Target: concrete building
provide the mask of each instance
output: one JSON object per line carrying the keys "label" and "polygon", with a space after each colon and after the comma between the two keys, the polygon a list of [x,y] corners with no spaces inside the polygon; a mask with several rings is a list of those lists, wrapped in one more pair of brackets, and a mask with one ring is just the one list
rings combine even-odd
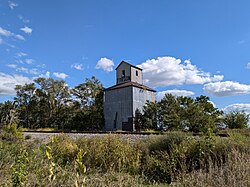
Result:
{"label": "concrete building", "polygon": [[142,69],[139,68],[124,61],[123,61],[116,67],[116,85],[110,87],[104,90],[104,110],[105,126],[105,130],[111,131],[116,130],[135,131],[134,119],[136,110],[140,110],[142,112],[143,107],[147,101],[155,102],[155,93],[156,91],[144,85],[143,84],[143,80]]}

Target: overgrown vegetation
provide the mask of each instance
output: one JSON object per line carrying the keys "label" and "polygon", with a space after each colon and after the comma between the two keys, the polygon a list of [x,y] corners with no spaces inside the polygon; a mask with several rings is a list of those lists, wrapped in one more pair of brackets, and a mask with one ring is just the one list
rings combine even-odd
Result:
{"label": "overgrown vegetation", "polygon": [[112,186],[210,186],[238,186],[249,186],[250,182],[249,178],[250,174],[250,139],[246,136],[237,133],[233,133],[227,138],[220,138],[211,134],[201,137],[194,137],[182,132],[170,132],[164,135],[152,135],[143,141],[137,140],[126,139],[120,135],[107,135],[98,137],[73,139],[63,134],[52,138],[50,142],[46,144],[37,140],[33,141],[16,138],[16,142],[9,139],[3,138],[4,130],[1,134],[0,147],[0,186]]}

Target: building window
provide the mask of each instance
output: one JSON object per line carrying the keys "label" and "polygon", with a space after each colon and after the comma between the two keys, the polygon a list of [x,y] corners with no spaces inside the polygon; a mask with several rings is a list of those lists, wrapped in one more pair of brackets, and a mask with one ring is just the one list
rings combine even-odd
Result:
{"label": "building window", "polygon": [[122,70],[122,77],[125,77],[125,70]]}
{"label": "building window", "polygon": [[136,69],[136,76],[138,76],[138,71]]}

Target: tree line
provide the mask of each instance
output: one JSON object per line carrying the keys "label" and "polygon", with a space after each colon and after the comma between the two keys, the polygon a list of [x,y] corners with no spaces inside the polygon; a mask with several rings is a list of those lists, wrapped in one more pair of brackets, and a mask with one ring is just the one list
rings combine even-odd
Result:
{"label": "tree line", "polygon": [[[16,85],[16,95],[12,101],[7,101],[4,103],[0,103],[0,125],[16,123],[19,127],[32,129],[43,128],[51,128],[69,130],[94,131],[104,130],[103,101],[103,92],[104,88],[101,82],[93,76],[88,78],[84,82],[70,89],[64,80],[55,80],[51,78],[36,78],[33,83],[22,85]],[[166,94],[160,101],[154,102],[147,102],[142,111],[137,110],[135,116],[135,126],[137,131],[149,129],[156,130],[179,130],[195,132],[203,132],[214,131],[219,128],[248,128],[248,123],[249,115],[243,112],[235,111],[225,114],[220,110],[216,108],[207,96],[201,96],[194,98],[183,96],[174,96],[170,94]]]}
{"label": "tree line", "polygon": [[156,102],[147,102],[143,109],[143,114],[137,109],[135,116],[135,124],[137,128],[142,129],[165,130],[178,130],[194,132],[196,133],[201,132],[206,133],[210,132],[214,132],[219,129],[224,128],[247,128],[248,126],[249,115],[242,111],[234,111],[227,113],[225,113],[214,106],[209,97],[201,95],[201,96],[194,98],[189,97],[185,96],[175,96],[170,94],[166,94],[160,101]]}
{"label": "tree line", "polygon": [[4,123],[15,123],[22,127],[31,129],[44,128],[69,129],[70,130],[84,130],[93,131],[102,130],[104,126],[103,107],[103,86],[100,81],[93,76],[93,77],[87,79],[82,83],[70,89],[64,80],[55,80],[51,78],[36,78],[33,83],[22,85],[17,85],[15,89],[17,91],[13,101],[9,101],[0,104],[0,124],[4,126]]}

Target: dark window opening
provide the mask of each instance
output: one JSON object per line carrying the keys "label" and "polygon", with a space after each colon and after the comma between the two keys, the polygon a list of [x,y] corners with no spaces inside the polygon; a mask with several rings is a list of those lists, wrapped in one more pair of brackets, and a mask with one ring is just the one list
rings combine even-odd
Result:
{"label": "dark window opening", "polygon": [[136,76],[138,76],[138,71],[136,69]]}
{"label": "dark window opening", "polygon": [[125,77],[125,70],[122,70],[122,77]]}

